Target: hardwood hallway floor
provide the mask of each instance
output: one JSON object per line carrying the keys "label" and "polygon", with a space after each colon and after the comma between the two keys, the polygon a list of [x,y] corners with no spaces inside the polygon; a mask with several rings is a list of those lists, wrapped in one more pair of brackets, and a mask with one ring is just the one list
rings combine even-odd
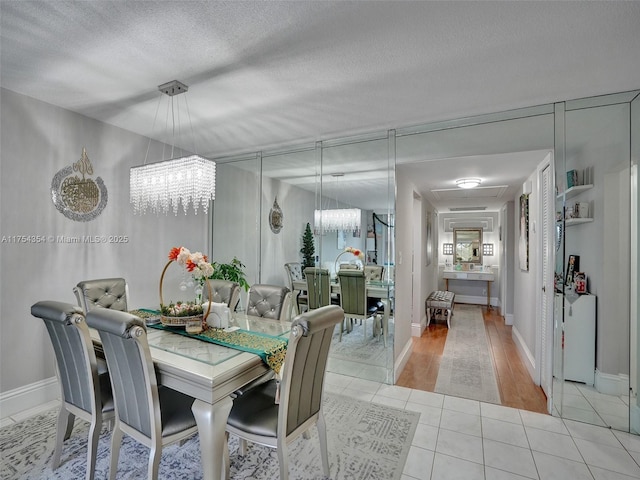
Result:
{"label": "hardwood hallway floor", "polygon": [[[518,355],[516,346],[511,335],[512,327],[504,324],[504,320],[496,308],[489,310],[483,306],[482,311],[492,353],[502,405],[540,413],[547,413],[546,396],[540,387],[534,384]],[[413,352],[407,364],[401,374],[396,384],[400,386],[434,392],[441,357],[443,352],[448,330],[445,321],[432,322],[420,338],[413,337]],[[455,321],[455,310],[452,321]]]}

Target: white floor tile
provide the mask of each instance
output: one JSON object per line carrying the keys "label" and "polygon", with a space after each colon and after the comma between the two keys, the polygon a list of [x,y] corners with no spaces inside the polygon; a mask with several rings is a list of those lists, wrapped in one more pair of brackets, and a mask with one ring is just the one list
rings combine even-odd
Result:
{"label": "white floor tile", "polygon": [[432,426],[439,427],[441,420],[442,410],[441,408],[424,405],[416,403],[407,402],[404,409],[411,411],[420,412],[419,424],[427,424]]}
{"label": "white floor tile", "polygon": [[592,476],[587,466],[582,462],[578,462],[539,452],[533,452],[534,460],[538,470],[540,480],[592,480]]}
{"label": "white floor tile", "polygon": [[457,432],[440,429],[437,442],[436,452],[473,462],[482,464],[483,460],[483,455],[482,438]]}
{"label": "white floor tile", "polygon": [[567,429],[563,423],[562,419],[548,415],[524,410],[520,410],[520,414],[524,425],[545,430],[566,434],[568,433]]}
{"label": "white floor tile", "polygon": [[480,416],[480,401],[472,400],[450,396],[446,394],[443,404],[443,408],[446,409]]}
{"label": "white floor tile", "polygon": [[407,401],[394,398],[378,395],[380,394],[375,394],[372,398],[372,402],[400,409],[404,409]]}
{"label": "white floor tile", "polygon": [[433,451],[435,451],[439,432],[439,430],[437,427],[424,424],[418,424],[412,441],[412,445]]}
{"label": "white floor tile", "polygon": [[569,435],[565,435],[538,429],[527,427],[526,432],[530,447],[535,452],[540,452],[575,461],[584,462],[576,446],[573,438]]}
{"label": "white floor tile", "polygon": [[484,471],[484,465],[471,462],[458,458],[436,453],[434,458],[432,479],[443,480],[485,480]]}
{"label": "white floor tile", "polygon": [[354,378],[348,386],[349,389],[360,390],[364,392],[374,394],[378,391],[382,384],[380,383],[362,379],[358,378]]}
{"label": "white floor tile", "polygon": [[413,389],[411,392],[408,399],[408,402],[431,406],[434,407],[442,408],[444,400],[444,395],[438,393],[422,391]]}
{"label": "white floor tile", "polygon": [[562,398],[562,402],[563,410],[568,407],[575,408],[592,411],[594,410],[593,406],[589,402],[583,395],[579,393],[575,394],[569,394],[565,393]]}
{"label": "white floor tile", "polygon": [[640,478],[640,467],[622,446],[618,448],[605,445],[582,439],[575,439],[576,444],[586,463],[589,465]]}
{"label": "white floor tile", "polygon": [[325,385],[329,384],[337,386],[344,388],[348,386],[353,380],[354,378],[343,375],[335,373],[330,372],[326,372],[325,377]]}
{"label": "white floor tile", "polygon": [[491,418],[517,424],[522,424],[522,420],[518,409],[489,403],[480,403],[481,415],[483,417]]}
{"label": "white floor tile", "polygon": [[427,480],[431,478],[431,474],[433,463],[434,455],[433,451],[412,446],[409,451],[403,472],[403,475],[407,475],[414,478],[422,480]]}
{"label": "white floor tile", "polygon": [[526,436],[524,427],[522,425],[484,417],[481,419],[482,425],[482,438],[489,439],[509,444],[528,448],[529,444]]}
{"label": "white floor tile", "polygon": [[629,415],[619,416],[610,414],[602,412],[599,412],[600,417],[601,417],[606,425],[616,430],[625,432],[629,430]]}
{"label": "white floor tile", "polygon": [[345,388],[341,393],[341,394],[350,398],[363,401],[370,401],[374,398],[374,393],[365,392],[360,390],[349,388]]}
{"label": "white floor tile", "polygon": [[520,475],[490,467],[485,466],[485,480],[524,480],[528,478]]}
{"label": "white floor tile", "polygon": [[591,409],[586,410],[584,409],[576,408],[565,406],[563,409],[562,416],[564,419],[573,420],[579,422],[586,423],[603,427],[607,427],[606,422],[602,418],[595,410]]}
{"label": "white floor tile", "polygon": [[383,396],[400,400],[407,402],[411,393],[412,393],[412,389],[405,387],[384,384],[377,390],[376,395]]}
{"label": "white floor tile", "polygon": [[491,440],[485,439],[483,442],[484,449],[485,465],[491,467],[535,479],[538,478],[537,472],[531,451],[525,448],[509,445]]}
{"label": "white floor tile", "polygon": [[566,420],[564,422],[572,437],[591,441],[616,447],[621,446],[620,442],[613,433],[612,431],[607,428],[570,420]]}
{"label": "white floor tile", "polygon": [[480,415],[462,413],[458,411],[443,409],[440,424],[440,428],[480,437],[482,435]]}
{"label": "white floor tile", "polygon": [[640,452],[640,436],[632,434],[626,432],[622,432],[614,431],[614,435],[628,451]]}
{"label": "white floor tile", "polygon": [[626,475],[596,467],[592,466],[588,466],[595,480],[637,480],[638,477]]}

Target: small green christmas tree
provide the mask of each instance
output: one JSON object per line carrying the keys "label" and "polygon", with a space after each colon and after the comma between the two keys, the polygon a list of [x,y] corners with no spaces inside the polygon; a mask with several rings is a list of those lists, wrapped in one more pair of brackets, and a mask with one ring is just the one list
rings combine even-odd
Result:
{"label": "small green christmas tree", "polygon": [[307,223],[305,230],[302,236],[302,243],[303,245],[301,251],[303,259],[302,264],[302,268],[311,267],[315,266],[315,248],[313,234],[309,223]]}

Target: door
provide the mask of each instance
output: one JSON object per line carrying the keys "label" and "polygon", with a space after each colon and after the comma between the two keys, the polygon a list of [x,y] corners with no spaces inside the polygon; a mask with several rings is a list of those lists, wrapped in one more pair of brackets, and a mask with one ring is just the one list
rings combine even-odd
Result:
{"label": "door", "polygon": [[548,399],[549,412],[551,411],[552,377],[552,331],[554,284],[553,278],[554,252],[554,201],[552,154],[550,152],[545,160],[546,164],[543,168],[540,176],[541,194],[541,256],[542,260],[541,277],[542,289],[540,307],[541,312],[540,321],[540,384]]}

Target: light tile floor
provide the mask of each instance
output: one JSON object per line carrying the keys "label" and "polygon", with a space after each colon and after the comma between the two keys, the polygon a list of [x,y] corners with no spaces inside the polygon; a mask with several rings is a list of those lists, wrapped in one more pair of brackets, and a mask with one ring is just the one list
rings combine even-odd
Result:
{"label": "light tile floor", "polygon": [[598,392],[594,387],[579,383],[565,381],[563,386],[562,399],[562,418],[569,418],[574,420],[602,426],[609,426],[614,429],[625,431],[629,429],[629,397],[603,394]]}
{"label": "light tile floor", "polygon": [[421,415],[401,480],[448,480],[458,479],[473,480],[560,479],[621,480],[640,479],[640,437],[603,427],[507,407],[342,376],[328,372],[326,387],[327,391],[417,412]]}
{"label": "light tile floor", "polygon": [[[623,480],[640,479],[640,437],[608,428],[512,408],[359,379],[328,372],[326,379],[326,391],[395,407],[420,412],[420,419],[412,443],[401,480],[517,480],[528,479],[551,480]],[[57,406],[59,402],[55,401],[2,419],[0,426],[5,426]]]}

